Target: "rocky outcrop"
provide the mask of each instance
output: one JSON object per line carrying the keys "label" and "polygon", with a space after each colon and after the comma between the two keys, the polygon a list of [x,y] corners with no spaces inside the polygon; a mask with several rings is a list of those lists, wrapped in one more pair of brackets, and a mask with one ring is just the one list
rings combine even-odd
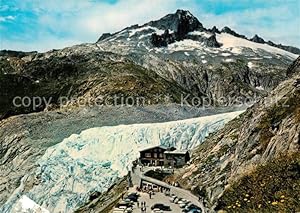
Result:
{"label": "rocky outcrop", "polygon": [[[267,209],[269,211],[279,211],[284,209],[288,212],[299,211],[300,207],[297,197],[299,194],[300,187],[296,187],[300,180],[299,168],[300,158],[298,154],[300,150],[300,105],[299,101],[300,95],[300,77],[299,74],[282,83],[266,97],[262,99],[251,107],[243,114],[226,125],[222,130],[211,136],[193,152],[192,159],[189,165],[177,173],[177,180],[184,186],[205,197],[211,208],[222,209],[231,212],[235,212],[235,208],[242,212],[248,212],[251,210]],[[286,179],[291,184],[285,185],[280,182]],[[285,168],[290,168],[289,173],[284,172]],[[263,174],[271,174],[272,178]],[[299,70],[299,65],[295,67]],[[290,186],[293,183],[295,187]]]}
{"label": "rocky outcrop", "polygon": [[288,67],[287,71],[287,75],[291,77],[293,75],[300,72],[300,56],[296,59],[298,60],[296,60]]}
{"label": "rocky outcrop", "polygon": [[216,33],[221,33],[217,27],[215,26],[214,25],[212,29],[209,29],[207,30],[215,34]]}
{"label": "rocky outcrop", "polygon": [[225,26],[221,31],[221,32],[230,34],[237,37],[247,39],[246,36],[236,33],[236,32],[227,26]]}
{"label": "rocky outcrop", "polygon": [[174,33],[170,34],[168,29],[161,35],[157,35],[159,34],[153,33],[151,36],[151,42],[154,46],[159,47],[163,47],[167,46],[167,45],[172,43],[175,42],[176,38],[176,35]]}
{"label": "rocky outcrop", "polygon": [[[154,46],[159,47],[166,46],[171,43],[182,40],[186,37],[189,32],[192,32],[196,30],[202,31],[204,30],[203,25],[199,22],[197,18],[192,15],[189,11],[179,10],[177,10],[175,14],[170,14],[164,17],[157,21],[152,21],[145,25],[147,25],[161,29],[165,30],[165,33],[161,35],[155,34],[157,33],[152,34],[151,38],[151,42]],[[174,33],[168,33],[170,29]]]}
{"label": "rocky outcrop", "polygon": [[300,53],[300,49],[292,46],[288,46],[280,44],[275,44],[275,43],[271,41],[267,41],[267,42],[261,37],[260,37],[257,35],[256,35],[252,38],[248,40],[258,43],[267,44],[271,46],[276,47],[280,49],[282,49],[292,53],[297,54],[299,55]]}
{"label": "rocky outcrop", "polygon": [[176,13],[172,14],[168,14],[168,15],[156,21],[152,21],[144,25],[155,27],[159,29],[165,30],[168,29],[174,32],[175,32],[176,38],[180,40],[181,39],[183,39],[185,35],[189,32],[191,32],[197,30],[201,31],[204,29],[202,24],[199,22],[197,18],[192,15],[189,11],[181,10],[177,10]]}
{"label": "rocky outcrop", "polygon": [[283,45],[281,44],[276,44],[273,42],[272,41],[268,41],[267,44],[268,44],[275,47],[291,52],[295,54],[296,54],[300,55],[300,49],[296,47]]}
{"label": "rocky outcrop", "polygon": [[257,35],[254,36],[254,37],[249,40],[257,43],[265,43],[264,39],[260,37]]}
{"label": "rocky outcrop", "polygon": [[111,36],[113,34],[109,33],[103,33],[100,37],[97,42],[99,42]]}
{"label": "rocky outcrop", "polygon": [[199,35],[192,34],[188,34],[186,37],[186,39],[191,39],[191,40],[200,42],[206,46],[209,47],[217,48],[221,46],[220,43],[219,44],[216,38],[216,35],[214,34],[212,34],[208,37],[203,36]]}

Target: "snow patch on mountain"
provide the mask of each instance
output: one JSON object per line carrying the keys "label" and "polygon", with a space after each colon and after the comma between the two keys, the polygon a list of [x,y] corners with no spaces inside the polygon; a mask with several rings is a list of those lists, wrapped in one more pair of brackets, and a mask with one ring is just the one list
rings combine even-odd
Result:
{"label": "snow patch on mountain", "polygon": [[234,62],[235,60],[231,58],[227,58],[229,59],[226,59],[223,61],[228,62]]}
{"label": "snow patch on mountain", "polygon": [[251,69],[257,66],[252,62],[250,62],[252,61],[248,62],[247,66]]}
{"label": "snow patch on mountain", "polygon": [[[295,59],[299,56],[290,52],[274,47],[267,44],[263,44],[250,41],[242,38],[236,37],[230,34],[226,33],[222,33],[220,34],[216,34],[217,41],[222,44],[221,48],[223,49],[238,48],[242,47],[245,48],[250,48],[254,50],[261,50],[275,54],[278,54],[289,57],[292,59]],[[230,49],[235,53],[240,53],[240,49]]]}
{"label": "snow patch on mountain", "polygon": [[192,51],[196,49],[202,49],[203,47],[200,42],[189,39],[185,39],[185,40],[175,42],[169,45],[168,46],[166,49],[171,52],[182,51],[190,50]]}
{"label": "snow patch on mountain", "polygon": [[146,27],[136,28],[138,29],[133,29],[129,31],[129,37],[131,37],[135,35],[136,33],[149,30],[152,30],[153,34],[154,32],[158,34],[163,34],[164,32],[164,30],[161,30],[157,28],[149,26],[144,26]]}
{"label": "snow patch on mountain", "polygon": [[260,90],[264,90],[265,89],[261,86],[257,86],[256,89]]}
{"label": "snow patch on mountain", "polygon": [[225,57],[231,56],[231,54],[229,53],[222,53],[221,55]]}
{"label": "snow patch on mountain", "polygon": [[213,34],[205,32],[195,31],[188,33],[188,35],[196,35],[201,36],[207,38],[211,38],[209,37],[213,36]]}

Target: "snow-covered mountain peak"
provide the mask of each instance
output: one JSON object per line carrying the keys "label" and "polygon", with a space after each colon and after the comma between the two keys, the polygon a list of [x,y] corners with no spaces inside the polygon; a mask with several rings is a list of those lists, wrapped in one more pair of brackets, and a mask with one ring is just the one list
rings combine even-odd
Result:
{"label": "snow-covered mountain peak", "polygon": [[[249,39],[245,36],[238,33],[227,26],[225,26],[220,32],[215,26],[211,29],[204,28],[197,18],[188,11],[182,10],[178,10],[173,14],[169,14],[156,21],[151,21],[141,26],[135,25],[113,34],[103,34],[97,42],[98,46],[102,46],[104,50],[115,51],[119,53],[148,52],[157,48],[164,48],[177,42],[185,41],[186,39],[198,42],[197,49],[209,48],[217,50],[212,50],[212,52],[223,51],[219,48],[224,49],[229,42],[232,46],[251,49],[257,53],[256,49],[261,49],[273,55],[272,58],[277,58],[278,55],[290,57],[290,60],[297,58],[297,54],[299,49],[281,45],[277,45],[270,41],[265,43],[264,39],[256,35],[253,38]],[[168,51],[158,50],[152,52],[168,53]],[[188,46],[188,50],[192,49]],[[121,51],[117,51],[117,49],[121,49]],[[186,55],[183,51],[182,55]],[[265,55],[261,55],[262,59]],[[263,45],[256,45],[258,44],[265,44]]]}

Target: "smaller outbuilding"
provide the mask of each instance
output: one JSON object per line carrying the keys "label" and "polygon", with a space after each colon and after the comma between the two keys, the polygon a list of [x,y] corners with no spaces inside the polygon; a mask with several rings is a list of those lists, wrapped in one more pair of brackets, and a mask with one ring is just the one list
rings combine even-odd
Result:
{"label": "smaller outbuilding", "polygon": [[180,167],[184,166],[190,159],[190,156],[188,150],[174,150],[172,151],[165,151],[164,154],[165,158],[164,160],[165,166]]}

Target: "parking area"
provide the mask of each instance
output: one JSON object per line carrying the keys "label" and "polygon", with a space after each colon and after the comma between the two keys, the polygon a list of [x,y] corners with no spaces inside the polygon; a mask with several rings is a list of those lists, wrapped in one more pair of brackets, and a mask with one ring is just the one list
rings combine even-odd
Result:
{"label": "parking area", "polygon": [[[185,190],[178,187],[172,186],[164,182],[151,178],[144,176],[142,170],[138,169],[132,174],[133,187],[129,188],[126,194],[124,194],[123,200],[116,207],[112,213],[130,212],[137,213],[163,213],[161,212],[179,213],[183,212],[190,213],[201,213],[203,210],[203,205],[199,202],[198,198],[194,196],[191,192]],[[157,206],[154,210],[150,208],[155,205]]]}
{"label": "parking area", "polygon": [[[137,192],[134,188],[130,188],[127,195],[123,198],[125,199],[119,203],[120,205],[116,207],[113,211],[113,213],[119,213],[123,212],[130,213],[164,213],[162,212],[179,213],[183,212],[190,213],[201,213],[201,209],[195,210],[190,210],[194,208],[184,208],[193,205],[193,203],[183,198],[178,197],[175,195],[165,195],[164,193],[158,192],[153,193],[151,196],[145,192]],[[137,200],[135,200],[135,195],[139,195],[136,196]]]}
{"label": "parking area", "polygon": [[[168,212],[182,212],[182,211],[178,204],[172,203],[170,202],[169,197],[160,192],[156,192],[155,194],[151,196],[151,200],[148,193],[140,193],[139,203],[144,202],[146,203],[146,213],[150,213],[151,211],[151,206],[153,206],[155,204],[163,204],[167,206],[170,206],[171,210],[171,211]],[[138,208],[136,204],[135,205],[133,209],[133,213],[140,213],[142,212],[141,208]],[[141,205],[138,206],[141,207]]]}

